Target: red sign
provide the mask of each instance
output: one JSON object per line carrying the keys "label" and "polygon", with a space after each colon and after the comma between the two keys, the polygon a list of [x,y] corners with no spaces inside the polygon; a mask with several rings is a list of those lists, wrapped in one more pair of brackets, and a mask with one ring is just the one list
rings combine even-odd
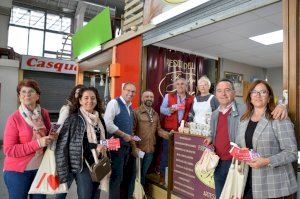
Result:
{"label": "red sign", "polygon": [[57,59],[47,58],[34,56],[30,56],[24,55],[26,56],[22,56],[22,60],[21,69],[26,70],[42,71],[47,72],[61,73],[70,74],[76,74],[78,66],[74,61],[61,60]]}
{"label": "red sign", "polygon": [[198,163],[205,149],[206,149],[203,143],[204,138],[198,136],[175,133],[174,136],[174,160],[173,183],[173,192],[178,193],[185,198],[190,199],[215,199],[214,182],[213,171],[207,172],[203,172],[198,169]]}

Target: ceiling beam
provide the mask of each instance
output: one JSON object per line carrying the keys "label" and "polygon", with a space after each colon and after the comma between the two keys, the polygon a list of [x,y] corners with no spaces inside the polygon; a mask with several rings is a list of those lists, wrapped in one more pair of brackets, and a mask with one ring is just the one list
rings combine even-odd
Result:
{"label": "ceiling beam", "polygon": [[74,17],[74,13],[66,12],[63,11],[62,8],[54,5],[52,5],[47,2],[38,2],[37,4],[37,0],[13,0],[13,5],[23,7],[35,9],[38,9],[46,12],[47,11],[57,14],[62,15],[69,17]]}

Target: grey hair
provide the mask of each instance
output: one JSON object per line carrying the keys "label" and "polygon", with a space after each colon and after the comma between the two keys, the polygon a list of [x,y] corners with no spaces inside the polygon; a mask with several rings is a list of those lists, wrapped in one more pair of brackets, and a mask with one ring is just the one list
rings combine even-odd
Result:
{"label": "grey hair", "polygon": [[131,82],[124,82],[126,83],[122,83],[122,90],[124,90],[128,85],[132,85],[136,88],[135,84]]}
{"label": "grey hair", "polygon": [[204,76],[202,76],[198,81],[197,83],[199,86],[199,82],[202,81],[206,81],[210,89],[211,87],[211,83],[209,79],[205,74]]}
{"label": "grey hair", "polygon": [[176,79],[175,83],[176,83],[180,80],[185,82],[186,86],[187,84],[187,80],[185,78],[179,77],[181,78]]}

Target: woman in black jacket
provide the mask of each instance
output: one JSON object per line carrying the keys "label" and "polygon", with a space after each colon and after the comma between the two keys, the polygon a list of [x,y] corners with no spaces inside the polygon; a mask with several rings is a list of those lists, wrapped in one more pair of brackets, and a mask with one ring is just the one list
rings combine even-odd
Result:
{"label": "woman in black jacket", "polygon": [[96,149],[98,157],[106,153],[106,148],[102,145],[99,144],[100,140],[104,140],[106,136],[106,130],[104,121],[101,116],[102,110],[102,103],[97,90],[93,87],[89,87],[87,88],[82,88],[79,93],[77,102],[71,107],[71,115],[66,120],[60,132],[57,142],[55,156],[56,154],[56,160],[57,170],[60,182],[61,183],[67,183],[75,180],[77,184],[77,193],[79,199],[90,199],[94,198],[99,186],[99,182],[93,182],[88,168],[86,162],[87,161],[90,165],[94,163],[94,159],[92,154],[91,149]]}

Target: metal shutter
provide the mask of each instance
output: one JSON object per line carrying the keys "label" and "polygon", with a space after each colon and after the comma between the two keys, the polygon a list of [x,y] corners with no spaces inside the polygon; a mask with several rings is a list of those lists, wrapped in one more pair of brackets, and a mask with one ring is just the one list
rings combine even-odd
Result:
{"label": "metal shutter", "polygon": [[25,71],[24,69],[24,79],[30,78],[36,80],[39,84],[41,91],[40,101],[41,103],[41,107],[46,108],[51,113],[58,113],[62,105],[66,104],[66,99],[69,94],[71,90],[75,85],[75,75],[45,72],[31,71]]}

